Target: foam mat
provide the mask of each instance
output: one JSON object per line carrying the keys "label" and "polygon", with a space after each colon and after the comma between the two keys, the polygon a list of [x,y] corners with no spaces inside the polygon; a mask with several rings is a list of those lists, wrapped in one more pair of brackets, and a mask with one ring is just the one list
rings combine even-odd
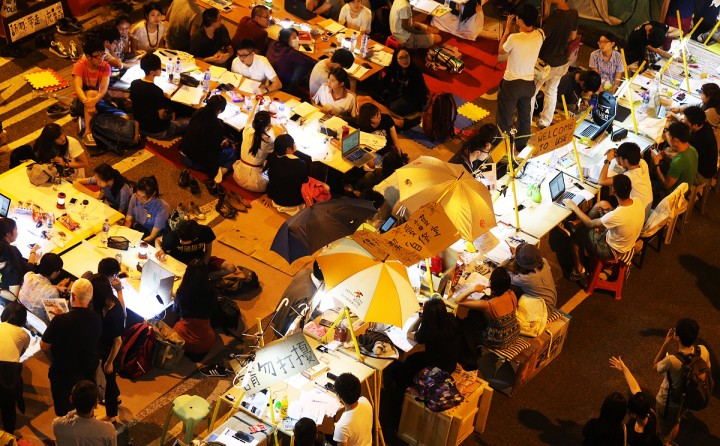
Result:
{"label": "foam mat", "polygon": [[489,115],[489,111],[486,110],[472,103],[466,103],[458,107],[458,113],[463,116],[473,121],[480,121]]}

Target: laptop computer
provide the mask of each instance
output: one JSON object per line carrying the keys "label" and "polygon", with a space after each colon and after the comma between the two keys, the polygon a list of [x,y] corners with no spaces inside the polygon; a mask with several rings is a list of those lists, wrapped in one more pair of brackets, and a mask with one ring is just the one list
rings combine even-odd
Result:
{"label": "laptop computer", "polygon": [[577,205],[579,205],[586,200],[581,195],[566,191],[563,173],[559,172],[549,183],[549,188],[552,202],[555,204],[567,209],[564,203],[564,199],[570,199]]}
{"label": "laptop computer", "polygon": [[597,104],[590,115],[575,129],[574,136],[578,138],[586,138],[593,140],[596,138],[610,126],[616,117],[617,111],[617,100],[610,92],[603,92],[598,95]]}
{"label": "laptop computer", "polygon": [[4,195],[0,193],[0,216],[3,217],[7,217],[8,214],[10,209],[11,203],[11,199]]}
{"label": "laptop computer", "polygon": [[158,300],[164,306],[169,305],[172,301],[172,292],[175,275],[160,264],[149,258],[142,269],[139,294],[141,298],[154,299]]}
{"label": "laptop computer", "polygon": [[356,167],[360,167],[373,160],[375,156],[373,152],[368,149],[367,147],[360,144],[360,130],[354,130],[347,135],[346,137],[342,138],[342,155],[345,160],[351,163]]}

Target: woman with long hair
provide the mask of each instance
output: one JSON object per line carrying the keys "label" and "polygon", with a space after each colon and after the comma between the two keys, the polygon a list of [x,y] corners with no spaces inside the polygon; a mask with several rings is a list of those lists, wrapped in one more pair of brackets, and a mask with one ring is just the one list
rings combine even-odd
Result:
{"label": "woman with long hair", "polygon": [[421,68],[413,63],[409,52],[405,48],[400,48],[394,52],[390,65],[383,71],[375,97],[379,101],[394,113],[400,116],[406,116],[423,111],[428,98],[428,89],[423,76]]}
{"label": "woman with long hair", "polygon": [[388,114],[382,112],[376,104],[367,102],[360,107],[357,120],[359,130],[368,133],[384,137],[386,141],[386,145],[378,153],[384,154],[391,150],[400,153],[400,148],[395,123],[392,117]]}
{"label": "woman with long hair", "polygon": [[[133,193],[132,187],[127,179],[116,169],[106,163],[102,163],[95,168],[93,177],[79,179],[73,182],[73,186],[80,191],[99,199],[103,200],[111,207],[124,215],[127,211],[130,199]],[[95,192],[86,187],[87,184],[99,186],[99,190]]]}
{"label": "woman with long hair", "polygon": [[17,224],[15,220],[4,217],[0,217],[0,265],[5,260],[5,265],[0,268],[2,275],[0,279],[0,296],[9,301],[16,300],[19,292],[19,288],[22,283],[24,275],[31,269],[30,265],[36,263],[39,245],[35,244],[31,249],[29,256],[29,261],[25,260],[17,247],[13,245],[18,236]]}
{"label": "woman with long hair", "polygon": [[619,445],[627,444],[627,435],[624,420],[628,411],[628,401],[620,392],[613,392],[605,398],[602,404],[599,417],[590,419],[584,426],[582,431],[583,435],[583,445],[590,446]]}
{"label": "woman with long hair", "polygon": [[85,177],[85,171],[83,170],[89,166],[89,159],[87,154],[78,140],[65,134],[59,125],[55,123],[48,123],[42,130],[33,147],[36,155],[36,161],[40,163],[56,163],[66,167],[75,169],[77,177]]}
{"label": "woman with long hair", "polygon": [[130,32],[132,50],[149,52],[157,50],[165,47],[165,37],[166,31],[165,24],[162,20],[164,15],[161,4],[157,2],[151,2],[143,6],[144,19],[135,24]]}
{"label": "woman with long hair", "polygon": [[[268,155],[273,152],[275,136],[271,123],[271,114],[267,111],[262,110],[258,111],[258,101],[256,101],[251,111],[248,122],[243,131],[243,139],[241,147],[239,160],[233,164],[233,178],[240,187],[253,192],[262,193],[266,191],[268,180],[263,172]],[[282,126],[283,133],[287,133],[286,129]]]}
{"label": "woman with long hair", "polygon": [[178,314],[180,318],[172,328],[185,340],[185,355],[193,361],[198,362],[211,350],[215,343],[216,335],[210,324],[210,317],[217,303],[217,297],[215,291],[210,282],[208,268],[198,259],[189,263],[180,285],[177,291],[174,303],[174,309]]}
{"label": "woman with long hair", "polygon": [[122,343],[122,335],[125,329],[125,311],[121,303],[115,295],[110,282],[106,276],[95,274],[89,278],[93,290],[92,305],[93,309],[102,319],[102,330],[98,349],[106,382],[105,395],[105,405],[106,415],[102,420],[110,422],[117,422],[120,390],[116,381],[116,376],[119,365],[117,360]]}
{"label": "woman with long hair", "polygon": [[364,6],[362,0],[345,0],[345,5],[341,8],[338,20],[340,24],[345,26],[350,29],[358,31],[362,33],[369,34],[371,33],[372,13],[368,7]]}
{"label": "woman with long hair", "polygon": [[327,82],[321,86],[311,101],[316,105],[320,106],[325,112],[335,116],[350,116],[355,117],[358,113],[356,96],[350,90],[350,85],[349,76],[343,68],[335,68],[330,71]]}
{"label": "woman with long hair", "polygon": [[144,234],[143,242],[152,243],[159,236],[167,230],[170,207],[166,201],[159,197],[159,189],[157,179],[153,176],[147,176],[140,179],[135,193],[131,198],[129,203],[125,221],[125,226],[138,230]]}
{"label": "woman with long hair", "polygon": [[720,86],[715,83],[707,83],[702,85],[701,90],[702,107],[705,112],[707,122],[712,126],[719,148],[720,146]]}
{"label": "woman with long hair", "polygon": [[298,49],[298,33],[296,29],[292,28],[283,28],[279,33],[277,41],[273,41],[269,46],[266,56],[283,85],[283,89],[293,94],[307,98],[308,94],[307,90],[304,91],[296,86],[303,85],[307,85],[309,81],[309,77],[314,65],[311,59],[302,54]]}

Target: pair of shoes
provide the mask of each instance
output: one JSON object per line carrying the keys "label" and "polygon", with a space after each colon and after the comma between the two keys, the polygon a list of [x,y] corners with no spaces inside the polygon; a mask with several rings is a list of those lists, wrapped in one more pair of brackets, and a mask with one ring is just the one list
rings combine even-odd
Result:
{"label": "pair of shoes", "polygon": [[201,193],[200,187],[198,181],[194,178],[190,178],[189,182],[190,190],[191,194],[196,195],[200,195]]}
{"label": "pair of shoes", "polygon": [[203,367],[199,369],[199,370],[202,375],[210,377],[224,377],[228,375],[231,371],[227,369],[227,367],[220,365],[212,365],[210,366]]}
{"label": "pair of shoes", "polygon": [[193,201],[191,201],[188,208],[188,214],[191,218],[199,220],[205,220],[205,213],[203,213],[197,204]]}
{"label": "pair of shoes", "polygon": [[580,281],[584,279],[588,276],[587,272],[584,270],[580,272],[571,271],[569,278],[570,281],[576,282]]}
{"label": "pair of shoes", "polygon": [[238,210],[222,197],[217,203],[215,209],[223,218],[227,219],[231,219],[235,217],[238,211]]}
{"label": "pair of shoes", "polygon": [[67,107],[63,105],[58,103],[58,104],[51,105],[46,111],[47,115],[52,118],[64,116],[70,112],[69,107]]}
{"label": "pair of shoes", "polygon": [[[213,196],[218,196],[220,193],[220,189],[221,185],[217,183],[212,179],[209,179],[204,182],[209,194]],[[224,192],[224,187],[223,190]]]}
{"label": "pair of shoes", "polygon": [[70,56],[64,46],[61,42],[53,41],[51,41],[49,49],[50,52],[64,59],[68,59],[71,57]]}
{"label": "pair of shoes", "polygon": [[411,118],[404,118],[403,121],[403,129],[406,130],[411,129],[415,127],[421,123],[422,117],[421,115]]}
{"label": "pair of shoes", "polygon": [[97,145],[96,140],[95,142],[93,135],[89,132],[83,136],[82,141],[84,145],[93,147]]}
{"label": "pair of shoes", "polygon": [[190,182],[190,178],[189,169],[184,169],[183,171],[182,169],[178,182],[178,186],[182,188],[185,188],[189,186]]}
{"label": "pair of shoes", "polygon": [[543,129],[547,128],[550,125],[545,123],[540,120],[542,119],[538,119],[535,123],[536,127],[542,130]]}
{"label": "pair of shoes", "polygon": [[62,35],[73,35],[81,33],[83,30],[82,26],[80,26],[78,20],[74,18],[70,17],[64,17],[57,22],[56,27],[57,32]]}
{"label": "pair of shoes", "polygon": [[235,207],[238,211],[243,213],[247,213],[250,203],[245,200],[237,194],[231,191],[226,199],[227,200],[232,200]]}

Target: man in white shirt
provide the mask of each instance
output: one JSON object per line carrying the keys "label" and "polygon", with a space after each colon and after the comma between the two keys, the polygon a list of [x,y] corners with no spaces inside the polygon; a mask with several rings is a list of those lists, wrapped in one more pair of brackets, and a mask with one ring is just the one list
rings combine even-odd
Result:
{"label": "man in white shirt", "polygon": [[236,52],[236,58],[232,61],[231,71],[241,74],[244,77],[262,83],[255,93],[264,94],[278,90],[282,87],[282,83],[267,58],[259,54],[255,54],[255,50],[253,41],[249,39],[244,39],[239,42]]}
{"label": "man in white shirt", "polygon": [[[641,154],[640,147],[634,143],[627,142],[622,144],[616,149],[609,150],[606,154],[606,159],[600,173],[598,183],[602,186],[612,186],[613,177],[617,173],[611,169],[613,158],[616,165],[623,169],[626,176],[631,179],[632,187],[630,198],[640,200],[645,208],[645,218],[647,219],[651,211],[653,200],[652,186],[649,174],[649,168],[646,162],[642,159]],[[589,214],[591,218],[596,218],[605,214],[614,208],[613,204],[604,200],[597,203]]]}
{"label": "man in white shirt", "polygon": [[[529,4],[523,4],[517,10],[517,15],[509,15],[505,29],[499,44],[499,55],[508,54],[507,65],[498,95],[498,104],[497,123],[501,130],[509,133],[512,126],[514,111],[518,112],[517,125],[516,149],[519,153],[526,146],[531,130],[531,100],[535,93],[534,74],[534,67],[544,39],[543,31],[535,29],[535,25],[538,15],[537,9]],[[510,34],[516,23],[520,32]]]}
{"label": "man in white shirt", "polygon": [[358,378],[349,373],[343,373],[336,378],[335,383],[335,389],[338,398],[344,407],[344,412],[336,423],[333,438],[337,443],[338,446],[372,446],[373,409],[370,403],[366,398],[361,396],[361,384]]}
{"label": "man in white shirt", "polygon": [[640,234],[644,223],[645,211],[643,203],[638,199],[631,199],[632,183],[626,175],[622,174],[613,177],[612,186],[619,205],[613,210],[598,218],[593,219],[587,215],[570,199],[566,199],[564,203],[567,208],[572,210],[583,224],[575,232],[571,238],[571,250],[574,262],[573,269],[570,276],[570,280],[577,281],[582,280],[587,274],[581,262],[581,251],[583,247],[593,256],[603,260],[618,258],[632,250]]}
{"label": "man in white shirt", "polygon": [[412,11],[408,0],[394,0],[390,12],[389,20],[391,33],[401,46],[412,49],[421,48],[427,48],[440,43],[442,39],[437,28],[419,23],[414,23],[413,18]]}
{"label": "man in white shirt", "polygon": [[329,78],[329,74],[332,69],[339,68],[349,69],[354,64],[354,57],[353,53],[346,49],[337,49],[330,58],[322,60],[316,63],[310,75],[309,84],[310,96],[313,97],[323,84],[327,82]]}
{"label": "man in white shirt", "polygon": [[98,402],[97,384],[87,380],[81,380],[72,388],[71,400],[76,409],[63,416],[58,417],[53,420],[52,424],[57,446],[117,446],[116,430],[112,424],[95,418],[94,411]]}

